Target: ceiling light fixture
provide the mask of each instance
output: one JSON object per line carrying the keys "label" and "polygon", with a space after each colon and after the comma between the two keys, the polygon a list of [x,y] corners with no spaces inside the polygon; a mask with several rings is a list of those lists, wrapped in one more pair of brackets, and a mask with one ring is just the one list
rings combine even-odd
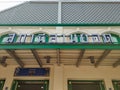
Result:
{"label": "ceiling light fixture", "polygon": [[95,62],[94,56],[90,56],[89,58],[91,63],[94,64]]}
{"label": "ceiling light fixture", "polygon": [[46,59],[46,63],[50,63],[50,58],[52,57],[48,56],[43,57]]}

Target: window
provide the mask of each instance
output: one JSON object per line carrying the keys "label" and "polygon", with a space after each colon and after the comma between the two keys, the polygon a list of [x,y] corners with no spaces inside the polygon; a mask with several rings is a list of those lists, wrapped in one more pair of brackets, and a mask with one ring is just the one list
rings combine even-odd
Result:
{"label": "window", "polygon": [[47,80],[14,80],[13,83],[11,90],[48,90],[49,81]]}
{"label": "window", "polygon": [[104,86],[104,82],[102,81],[88,81],[84,80],[86,81],[73,80],[69,80],[68,83],[68,90],[105,90]]}
{"label": "window", "polygon": [[120,80],[116,81],[118,80],[113,80],[113,84],[114,90],[120,90]]}

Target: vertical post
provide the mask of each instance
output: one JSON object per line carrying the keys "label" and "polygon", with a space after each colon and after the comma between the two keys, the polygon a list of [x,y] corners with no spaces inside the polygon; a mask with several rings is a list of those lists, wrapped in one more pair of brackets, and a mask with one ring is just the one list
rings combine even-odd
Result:
{"label": "vertical post", "polygon": [[53,90],[63,90],[64,86],[63,88],[64,83],[63,85],[64,82],[63,77],[64,79],[63,75],[64,77],[64,68],[62,64],[60,67],[58,65],[54,65],[54,80],[53,78],[54,82],[53,80],[54,84]]}
{"label": "vertical post", "polygon": [[[61,4],[62,6],[61,0],[59,0],[58,3],[58,24],[61,24],[62,19],[61,21],[62,18],[61,15]],[[56,33],[59,34],[57,33],[62,34],[63,34],[63,30],[62,32],[63,28],[62,26],[58,26],[57,28],[56,26]]]}
{"label": "vertical post", "polygon": [[[13,66],[9,66],[4,69],[5,70],[4,73],[0,74],[3,75],[4,75],[5,79],[5,81],[4,85],[3,90],[11,90],[11,86],[13,81],[14,69],[17,68]],[[8,71],[9,71],[9,72],[8,73]]]}
{"label": "vertical post", "polygon": [[58,23],[61,23],[61,1],[59,1],[58,4]]}
{"label": "vertical post", "polygon": [[107,78],[103,81],[105,81],[106,90],[109,90],[111,88],[113,90],[114,90],[112,82],[110,78]]}

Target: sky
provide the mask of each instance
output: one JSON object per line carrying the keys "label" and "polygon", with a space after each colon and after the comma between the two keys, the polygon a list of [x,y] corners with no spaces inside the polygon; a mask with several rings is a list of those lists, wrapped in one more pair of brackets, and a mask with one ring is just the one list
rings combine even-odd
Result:
{"label": "sky", "polygon": [[[0,0],[0,12],[6,9],[8,9],[10,8],[13,7],[22,3],[26,1],[29,1],[29,0]],[[72,1],[113,1],[114,3],[115,1],[119,1],[120,2],[120,0],[72,0]],[[42,0],[42,1],[58,1],[58,0]],[[66,0],[66,1],[69,1],[69,0]],[[37,0],[38,2],[39,0]],[[34,0],[31,0],[34,1]],[[65,1],[63,0],[63,1]],[[61,0],[62,1],[62,0]]]}
{"label": "sky", "polygon": [[24,2],[26,0],[0,0],[0,11],[2,11],[9,8],[13,7],[20,4]]}

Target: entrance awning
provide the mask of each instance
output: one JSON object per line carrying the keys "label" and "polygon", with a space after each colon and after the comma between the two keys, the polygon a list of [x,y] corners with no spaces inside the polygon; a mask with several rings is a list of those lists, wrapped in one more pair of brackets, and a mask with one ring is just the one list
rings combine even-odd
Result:
{"label": "entrance awning", "polygon": [[95,44],[97,45],[89,44],[78,44],[80,45],[74,44],[45,44],[47,45],[41,44],[23,44],[9,45],[5,44],[7,45],[0,45],[0,63],[2,66],[13,65],[18,65],[21,67],[23,67],[29,65],[38,65],[41,67],[43,67],[45,65],[52,65],[57,64],[58,66],[62,64],[67,65],[74,65],[78,67],[83,66],[96,66],[94,67],[103,66],[111,66],[116,67],[120,65],[120,45],[118,44],[115,45],[111,44],[106,45],[104,44]]}

